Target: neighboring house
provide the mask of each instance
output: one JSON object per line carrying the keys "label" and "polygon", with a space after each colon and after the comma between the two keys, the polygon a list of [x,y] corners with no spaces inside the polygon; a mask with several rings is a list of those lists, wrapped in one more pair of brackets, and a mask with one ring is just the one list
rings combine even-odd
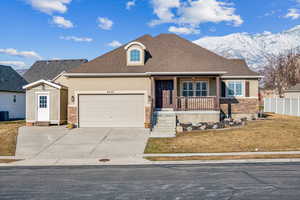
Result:
{"label": "neighboring house", "polygon": [[[33,99],[27,102],[27,118],[28,126],[40,121],[61,123],[67,121],[80,127],[143,127],[150,128],[158,122],[157,117],[163,114],[175,116],[178,122],[183,123],[189,122],[194,123],[209,121],[219,121],[221,117],[226,116],[237,118],[247,117],[252,118],[257,116],[259,103],[258,94],[259,80],[261,76],[250,70],[244,60],[232,59],[226,59],[174,34],[162,34],[155,37],[146,35],[80,66],[70,70],[50,82],[43,80],[35,82],[24,87],[27,91],[27,98]],[[61,114],[62,111],[68,115]]]}
{"label": "neighboring house", "polygon": [[79,66],[82,64],[87,62],[87,60],[85,59],[68,59],[66,60],[43,60],[37,61],[33,64],[29,70],[27,70],[23,76],[27,82],[31,83],[42,79],[45,80],[51,80],[58,76],[63,72],[70,70]]}
{"label": "neighboring house", "polygon": [[1,111],[3,116],[3,111],[8,113],[8,119],[12,120],[13,119],[24,119],[25,117],[25,90],[22,89],[23,84],[24,85],[28,83],[12,68],[8,66],[6,66],[0,65],[0,110]]}
{"label": "neighboring house", "polygon": [[300,83],[299,83],[294,86],[290,88],[284,92],[284,97],[287,98],[300,98]]}

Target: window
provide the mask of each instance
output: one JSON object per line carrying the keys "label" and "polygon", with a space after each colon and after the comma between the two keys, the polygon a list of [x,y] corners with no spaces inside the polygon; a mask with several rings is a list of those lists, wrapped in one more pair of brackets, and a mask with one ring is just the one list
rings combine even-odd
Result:
{"label": "window", "polygon": [[16,103],[17,100],[16,95],[13,95],[13,103]]}
{"label": "window", "polygon": [[197,82],[195,83],[196,85],[196,95],[194,96],[208,96],[208,89],[207,82]]}
{"label": "window", "polygon": [[204,96],[208,96],[208,83],[204,81],[191,82],[187,81],[182,83],[182,96],[189,97],[194,96],[199,97]]}
{"label": "window", "polygon": [[243,96],[243,82],[241,81],[229,81],[227,87],[227,96],[231,96],[229,97],[236,96]]}
{"label": "window", "polygon": [[141,58],[140,60],[140,51],[135,49],[136,50],[131,50],[130,53],[130,61],[133,62],[140,62]]}
{"label": "window", "polygon": [[182,95],[186,97],[190,96],[194,96],[193,85],[193,83],[191,82],[183,82],[183,86],[182,89],[183,93]]}
{"label": "window", "polygon": [[47,96],[39,96],[39,108],[47,108]]}

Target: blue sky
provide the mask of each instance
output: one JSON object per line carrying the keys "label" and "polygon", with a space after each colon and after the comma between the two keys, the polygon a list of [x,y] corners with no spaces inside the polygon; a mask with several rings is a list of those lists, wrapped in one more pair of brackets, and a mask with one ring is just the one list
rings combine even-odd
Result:
{"label": "blue sky", "polygon": [[16,69],[27,68],[35,61],[39,59],[64,59],[83,58],[92,59],[144,34],[157,35],[161,33],[176,33],[185,38],[192,41],[205,36],[221,36],[237,32],[260,33],[266,31],[277,33],[288,29],[300,24],[300,0],[1,0],[0,7],[1,18],[0,23],[0,64],[13,65]]}

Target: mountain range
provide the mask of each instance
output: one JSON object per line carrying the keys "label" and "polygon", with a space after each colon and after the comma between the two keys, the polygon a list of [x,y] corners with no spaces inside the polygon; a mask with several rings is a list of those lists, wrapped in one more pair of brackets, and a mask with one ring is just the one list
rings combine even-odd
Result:
{"label": "mountain range", "polygon": [[227,58],[240,58],[245,59],[250,67],[255,70],[258,70],[264,67],[267,62],[266,55],[276,55],[287,52],[289,50],[293,49],[300,50],[300,24],[288,30],[278,33],[265,32],[257,34],[241,33],[236,33],[218,37],[204,37],[194,41],[197,44]]}

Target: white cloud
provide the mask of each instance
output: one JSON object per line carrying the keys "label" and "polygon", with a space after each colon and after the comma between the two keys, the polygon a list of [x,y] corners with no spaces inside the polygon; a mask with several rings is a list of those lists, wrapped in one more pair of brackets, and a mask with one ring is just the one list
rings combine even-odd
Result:
{"label": "white cloud", "polygon": [[98,23],[98,25],[101,29],[106,30],[111,30],[113,25],[113,21],[107,18],[103,17],[99,17],[98,20],[99,25]]}
{"label": "white cloud", "polygon": [[115,40],[114,40],[107,45],[114,48],[120,47],[122,45],[119,41]]}
{"label": "white cloud", "polygon": [[61,36],[60,39],[65,40],[69,40],[77,42],[92,42],[93,40],[92,38],[84,37],[69,36]]}
{"label": "white cloud", "polygon": [[174,19],[173,19],[175,16],[172,11],[172,9],[181,7],[180,6],[180,0],[152,0],[153,10],[154,8],[154,14],[156,14],[159,19],[158,20],[154,20],[149,24],[152,26],[163,23],[168,23],[174,21]]}
{"label": "white cloud", "polygon": [[65,29],[72,28],[74,27],[73,23],[69,20],[66,20],[64,17],[58,16],[53,16],[52,22],[58,26],[58,27],[63,28],[67,28]]}
{"label": "white cloud", "polygon": [[186,35],[195,34],[199,34],[200,32],[199,30],[195,29],[192,27],[180,27],[170,26],[168,30],[168,31],[173,33]]}
{"label": "white cloud", "polygon": [[235,8],[231,7],[233,5],[231,4],[215,0],[198,0],[194,1],[189,1],[190,5],[181,7],[179,12],[183,14],[182,15],[179,20],[180,23],[185,23],[194,25],[198,25],[202,23],[213,22],[213,23],[226,22],[231,22],[236,26],[240,25],[244,22],[243,21],[240,16],[235,14]]}
{"label": "white cloud", "polygon": [[4,65],[16,67],[21,68],[27,66],[24,62],[20,61],[0,61],[0,65]]}
{"label": "white cloud", "polygon": [[[287,15],[286,13],[285,18],[290,18],[294,20],[298,19],[299,17],[300,19],[300,10],[298,9],[291,8],[293,9],[289,9]],[[300,0],[299,1],[300,3]]]}
{"label": "white cloud", "polygon": [[34,9],[39,10],[39,11],[47,14],[51,14],[55,12],[64,13],[66,12],[68,8],[67,7],[68,4],[71,3],[72,0],[26,0]]}
{"label": "white cloud", "polygon": [[133,1],[128,1],[126,4],[126,9],[129,10],[131,9],[131,7],[135,6],[135,0],[131,0]]}
{"label": "white cloud", "polygon": [[8,48],[6,49],[0,49],[0,54],[4,54],[13,56],[17,56],[24,57],[28,58],[41,59],[41,55],[40,57],[36,52],[32,51],[19,51],[13,48]]}
{"label": "white cloud", "polygon": [[189,0],[185,2],[181,2],[178,0],[152,0],[154,12],[158,18],[158,19],[151,21],[150,25],[154,26],[155,25],[165,23],[173,23],[181,25],[179,26],[184,26],[198,28],[201,24],[210,22],[215,23],[226,22],[231,23],[235,26],[240,26],[243,22],[242,18],[239,15],[235,14],[235,9],[231,3],[223,2],[219,0]]}

